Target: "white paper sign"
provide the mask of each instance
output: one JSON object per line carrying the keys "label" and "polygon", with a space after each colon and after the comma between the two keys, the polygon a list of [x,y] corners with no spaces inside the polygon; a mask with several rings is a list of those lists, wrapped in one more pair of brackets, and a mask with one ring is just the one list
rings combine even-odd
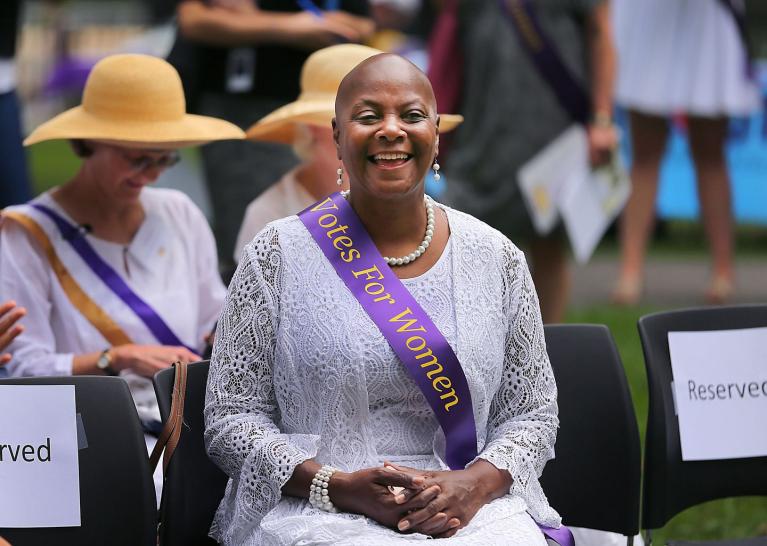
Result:
{"label": "white paper sign", "polygon": [[80,526],[80,508],[78,455],[75,408],[75,387],[71,385],[0,385],[0,527],[65,527]]}
{"label": "white paper sign", "polygon": [[693,332],[669,332],[668,337],[683,460],[709,460],[767,456],[767,328]]}
{"label": "white paper sign", "polygon": [[589,165],[587,133],[581,125],[573,125],[537,154],[520,169],[518,175],[521,192],[535,228],[540,235],[546,235],[554,228],[558,219],[562,217],[576,260],[581,263],[587,262],[607,229],[626,203],[630,193],[630,179],[617,153],[609,165],[595,170]]}

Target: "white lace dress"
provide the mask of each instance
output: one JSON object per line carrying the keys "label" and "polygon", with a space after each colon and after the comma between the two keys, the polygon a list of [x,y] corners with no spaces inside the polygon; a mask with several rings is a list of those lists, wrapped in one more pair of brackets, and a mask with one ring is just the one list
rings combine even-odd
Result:
{"label": "white lace dress", "polygon": [[[294,216],[271,223],[246,247],[232,283],[218,329],[208,382],[205,412],[208,454],[231,478],[210,532],[221,543],[234,545],[397,544],[427,539],[423,534],[403,535],[356,514],[332,514],[314,509],[303,499],[281,495],[281,488],[298,464],[310,458],[348,471],[379,466],[386,460],[424,469],[443,469],[444,437],[428,403],[373,322],[349,292],[299,220]],[[522,252],[497,231],[469,216],[446,207],[451,233],[448,246],[437,264],[424,274],[403,282],[447,338],[462,364],[472,394],[480,457],[511,473],[514,481],[509,494],[483,507],[467,527],[446,541],[452,544],[509,545],[546,544],[533,520],[556,527],[561,520],[549,505],[537,480],[547,460],[552,458],[557,426],[556,387],[546,351],[537,298]]]}

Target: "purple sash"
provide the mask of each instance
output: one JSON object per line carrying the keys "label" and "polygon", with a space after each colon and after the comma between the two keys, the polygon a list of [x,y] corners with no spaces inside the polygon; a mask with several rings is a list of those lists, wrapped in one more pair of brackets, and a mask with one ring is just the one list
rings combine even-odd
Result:
{"label": "purple sash", "polygon": [[445,338],[381,256],[357,215],[340,193],[336,193],[300,212],[298,216],[344,283],[385,337],[427,399],[445,435],[446,441],[446,464],[452,469],[462,469],[477,456],[476,430],[470,393],[466,379],[457,357]]}
{"label": "purple sash", "polygon": [[147,327],[161,344],[165,345],[184,346],[192,352],[197,354],[197,350],[187,346],[181,341],[153,308],[132,290],[112,267],[102,259],[84,237],[81,229],[71,224],[57,212],[46,206],[39,204],[30,205],[51,219],[57,227],[64,240],[68,242],[91,270],[103,281],[105,285],[129,307]]}
{"label": "purple sash", "polygon": [[[464,373],[455,354],[443,335],[384,260],[355,212],[340,193],[335,193],[303,210],[298,216],[344,283],[380,330],[425,396],[441,426],[446,438],[446,462],[452,470],[460,469],[477,456],[476,428],[470,394]],[[544,535],[562,546],[574,546],[573,534],[564,525],[557,529],[538,525]]]}
{"label": "purple sash", "polygon": [[589,98],[584,88],[577,80],[560,56],[555,44],[544,31],[537,18],[535,10],[530,0],[498,0],[501,10],[508,19],[514,29],[523,48],[528,54],[541,76],[553,91],[562,107],[566,110],[573,120],[584,125],[588,123],[591,112],[591,106]]}
{"label": "purple sash", "polygon": [[569,528],[561,524],[559,528],[554,528],[538,524],[537,524],[539,528],[546,537],[551,540],[562,546],[575,546],[575,542],[574,537]]}

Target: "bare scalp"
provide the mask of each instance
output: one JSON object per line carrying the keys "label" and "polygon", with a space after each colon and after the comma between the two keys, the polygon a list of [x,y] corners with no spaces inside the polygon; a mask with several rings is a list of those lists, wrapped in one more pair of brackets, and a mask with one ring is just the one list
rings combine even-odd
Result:
{"label": "bare scalp", "polygon": [[436,115],[436,101],[432,87],[428,77],[418,67],[408,60],[398,55],[390,53],[382,53],[364,60],[348,73],[341,82],[336,96],[335,107],[336,118],[348,106],[350,98],[358,96],[360,92],[375,87],[381,82],[399,82],[420,95],[435,117]]}

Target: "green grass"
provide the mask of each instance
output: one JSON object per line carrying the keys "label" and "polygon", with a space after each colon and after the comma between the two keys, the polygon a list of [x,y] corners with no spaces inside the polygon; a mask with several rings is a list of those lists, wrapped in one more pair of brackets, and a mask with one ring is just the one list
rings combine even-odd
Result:
{"label": "green grass", "polygon": [[37,144],[26,149],[34,193],[38,194],[52,187],[63,183],[71,179],[78,169],[80,162],[71,149],[67,141],[49,141]]}
{"label": "green grass", "polygon": [[[653,542],[657,544],[663,544],[665,540],[675,539],[705,540],[710,539],[741,538],[759,535],[767,535],[767,497],[743,497],[709,502],[689,509],[675,517],[663,528],[654,533]],[[606,306],[570,310],[566,322],[577,323],[598,323],[605,324],[609,327],[617,345],[621,356],[631,390],[640,430],[640,436],[644,439],[648,405],[647,387],[643,356],[636,326],[638,318],[642,315],[661,310],[652,308],[624,309]]]}

